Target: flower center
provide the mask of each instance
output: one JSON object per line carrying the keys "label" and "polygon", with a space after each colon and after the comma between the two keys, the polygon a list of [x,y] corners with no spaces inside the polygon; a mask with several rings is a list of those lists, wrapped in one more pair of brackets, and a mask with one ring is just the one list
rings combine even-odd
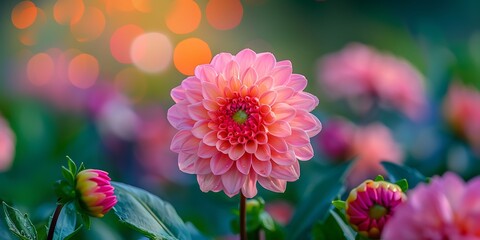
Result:
{"label": "flower center", "polygon": [[246,112],[243,110],[241,109],[237,111],[232,117],[235,122],[239,124],[243,124],[247,120],[248,116]]}
{"label": "flower center", "polygon": [[383,217],[387,214],[388,210],[385,207],[378,204],[374,204],[369,210],[369,217],[377,220]]}

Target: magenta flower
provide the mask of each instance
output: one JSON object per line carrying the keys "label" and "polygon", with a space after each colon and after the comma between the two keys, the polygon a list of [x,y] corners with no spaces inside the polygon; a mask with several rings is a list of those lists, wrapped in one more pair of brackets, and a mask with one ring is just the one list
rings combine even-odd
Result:
{"label": "magenta flower", "polygon": [[401,203],[405,201],[406,197],[399,186],[385,181],[377,181],[367,180],[351,191],[346,201],[346,217],[351,226],[360,234],[370,238],[379,238],[385,225],[396,211],[397,207]]}
{"label": "magenta flower", "polygon": [[406,61],[391,55],[378,52],[374,49],[358,43],[348,45],[340,52],[329,55],[322,59],[319,65],[319,72],[318,77],[325,89],[327,94],[336,99],[347,99],[351,104],[354,109],[361,113],[365,113],[371,108],[375,101],[379,101],[381,106],[387,106],[399,110],[408,116],[413,119],[418,119],[422,115],[426,102],[425,94],[423,84],[423,78],[416,69]]}
{"label": "magenta flower", "polygon": [[319,145],[325,155],[329,157],[333,161],[344,161],[352,157],[353,157],[353,144],[356,130],[356,126],[352,123],[342,118],[337,117],[328,121],[321,134],[318,135]]}
{"label": "magenta flower", "polygon": [[0,116],[0,172],[5,171],[9,169],[12,163],[14,157],[15,149],[15,136],[13,132],[10,128],[7,122]]}
{"label": "magenta flower", "polygon": [[480,177],[475,178],[466,183],[458,176],[453,173],[447,173],[440,177],[433,177],[430,184],[420,184],[409,192],[409,197],[407,201],[396,209],[396,213],[385,226],[381,239],[389,240],[404,239],[416,240],[425,239],[480,239],[480,228],[478,227],[480,222]]}
{"label": "magenta flower", "polygon": [[76,177],[76,190],[79,196],[78,197],[81,206],[86,213],[91,216],[100,218],[104,216],[117,202],[117,198],[114,194],[114,187],[110,183],[110,177],[108,177],[108,173],[104,171],[93,169],[86,169],[78,173]]}
{"label": "magenta flower", "polygon": [[187,78],[177,87],[172,90],[171,95],[176,104],[168,110],[168,120],[179,131],[172,140],[171,150],[179,154],[179,167],[184,172],[197,175],[197,179],[202,191],[223,191],[229,196],[237,195],[240,191],[247,197],[254,197],[257,193],[256,183],[271,191],[284,192],[287,181],[296,181],[300,176],[298,160],[308,160],[313,157],[313,150],[309,140],[321,130],[321,122],[310,112],[318,105],[318,99],[313,95],[303,91],[308,83],[304,76],[292,73],[291,61],[277,61],[271,53],[256,53],[247,48],[235,55],[224,53],[216,55],[210,64],[200,65],[195,70],[195,75]]}

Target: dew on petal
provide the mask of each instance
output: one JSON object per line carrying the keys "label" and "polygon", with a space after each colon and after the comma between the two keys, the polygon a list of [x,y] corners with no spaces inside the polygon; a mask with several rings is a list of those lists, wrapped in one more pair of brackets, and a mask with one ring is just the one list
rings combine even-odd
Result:
{"label": "dew on petal", "polygon": [[134,40],[130,50],[130,54],[132,61],[136,67],[145,72],[150,73],[158,73],[164,71],[169,65],[171,61],[172,55],[172,46],[170,41],[164,34],[156,32],[152,32],[150,33],[146,33],[139,36]]}
{"label": "dew on petal", "polygon": [[83,0],[57,0],[53,8],[53,15],[55,20],[58,24],[65,25],[70,25],[78,22],[81,18],[84,13],[85,9],[85,6]]}
{"label": "dew on petal", "polygon": [[243,8],[242,3],[238,0],[210,0],[207,5],[206,10],[206,16],[209,24],[215,28],[219,30],[227,30],[232,29],[239,25],[242,19],[243,15]]}
{"label": "dew on petal", "polygon": [[31,1],[23,1],[19,3],[13,8],[11,15],[11,20],[14,26],[19,29],[24,29],[30,26],[34,23],[37,16],[37,8],[35,4]]}
{"label": "dew on petal", "polygon": [[175,0],[171,5],[171,7],[166,17],[166,24],[169,29],[173,32],[177,34],[184,34],[189,33],[195,30],[199,26],[201,18],[201,13],[200,9],[198,5],[195,1],[187,0]]}
{"label": "dew on petal", "polygon": [[27,75],[30,82],[36,86],[40,86],[45,85],[52,81],[54,74],[55,67],[54,62],[48,54],[44,53],[40,53],[35,55],[28,61],[27,68]]}
{"label": "dew on petal", "polygon": [[98,77],[99,73],[99,67],[98,60],[94,56],[87,54],[83,53],[78,55],[71,60],[68,69],[68,76],[71,83],[77,88],[86,89],[94,85]]}
{"label": "dew on petal", "polygon": [[208,44],[202,40],[198,38],[189,38],[178,43],[175,49],[174,54],[174,64],[178,71],[186,75],[193,75],[195,67],[198,65],[207,63],[211,60],[212,56],[210,48]]}
{"label": "dew on petal", "polygon": [[106,23],[104,14],[98,8],[92,7],[88,7],[83,14],[79,21],[71,25],[71,31],[76,40],[80,42],[85,42],[94,40],[98,38],[103,32],[105,28]]}
{"label": "dew on petal", "polygon": [[140,27],[133,24],[129,24],[121,27],[116,30],[112,35],[110,41],[110,50],[112,55],[118,62],[126,64],[132,63],[130,52],[130,48],[135,38],[141,35],[145,31]]}

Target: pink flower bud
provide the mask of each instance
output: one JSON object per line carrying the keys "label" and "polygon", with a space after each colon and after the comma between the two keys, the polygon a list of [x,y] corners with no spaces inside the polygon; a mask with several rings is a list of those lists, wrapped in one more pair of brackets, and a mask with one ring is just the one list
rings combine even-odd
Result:
{"label": "pink flower bud", "polygon": [[399,186],[385,181],[378,181],[366,180],[361,184],[350,192],[349,196],[346,201],[346,217],[351,226],[360,234],[370,238],[378,239],[380,236],[385,224],[390,218],[398,205],[406,200],[406,197]]}
{"label": "pink flower bud", "polygon": [[76,187],[77,193],[79,197],[80,204],[87,214],[94,217],[102,217],[117,203],[117,199],[114,193],[114,187],[110,183],[110,177],[108,177],[108,173],[104,171],[93,169],[87,169],[78,173],[76,177]]}

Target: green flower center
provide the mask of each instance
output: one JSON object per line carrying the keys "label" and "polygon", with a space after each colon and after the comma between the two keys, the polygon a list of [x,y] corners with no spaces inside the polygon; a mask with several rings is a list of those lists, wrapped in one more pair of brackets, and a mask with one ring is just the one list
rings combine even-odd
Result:
{"label": "green flower center", "polygon": [[245,123],[248,117],[247,113],[243,110],[238,110],[232,117],[235,122],[239,124],[241,124]]}
{"label": "green flower center", "polygon": [[384,207],[380,205],[376,204],[370,208],[369,211],[369,217],[377,220],[386,215],[388,211],[385,207]]}

